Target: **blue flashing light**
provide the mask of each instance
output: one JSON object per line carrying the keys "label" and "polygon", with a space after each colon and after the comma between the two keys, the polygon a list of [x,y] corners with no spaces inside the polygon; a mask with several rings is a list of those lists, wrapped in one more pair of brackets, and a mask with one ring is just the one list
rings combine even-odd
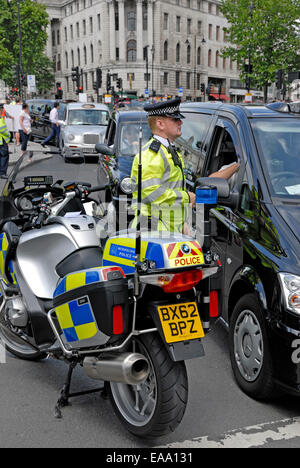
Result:
{"label": "blue flashing light", "polygon": [[196,203],[198,204],[217,205],[217,198],[218,194],[217,189],[216,187],[212,187],[206,186],[204,187],[198,187],[196,190]]}

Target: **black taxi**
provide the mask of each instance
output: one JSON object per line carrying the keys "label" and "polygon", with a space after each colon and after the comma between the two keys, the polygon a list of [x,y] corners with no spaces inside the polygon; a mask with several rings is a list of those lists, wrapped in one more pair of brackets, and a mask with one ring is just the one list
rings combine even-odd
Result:
{"label": "black taxi", "polygon": [[[228,328],[231,363],[236,380],[246,393],[257,399],[268,399],[280,388],[296,394],[300,394],[300,107],[299,103],[288,104],[279,102],[268,105],[236,105],[217,103],[198,103],[182,104],[181,111],[185,116],[182,136],[177,142],[186,156],[186,164],[189,170],[188,179],[191,188],[209,183],[217,187],[223,194],[219,199],[217,207],[211,210],[213,243],[215,250],[219,253],[223,269],[213,282],[213,288],[217,293],[221,318]],[[238,172],[229,180],[207,177],[236,161],[240,166]],[[229,192],[224,195],[224,182]]]}

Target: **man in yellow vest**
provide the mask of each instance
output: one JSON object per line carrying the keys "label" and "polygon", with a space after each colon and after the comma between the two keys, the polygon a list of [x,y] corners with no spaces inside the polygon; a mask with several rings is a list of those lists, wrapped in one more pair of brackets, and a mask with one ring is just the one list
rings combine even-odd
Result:
{"label": "man in yellow vest", "polygon": [[7,128],[5,121],[3,117],[0,117],[0,178],[7,178],[6,172],[7,172],[8,165],[9,159],[9,153],[8,144],[10,140],[10,133]]}
{"label": "man in yellow vest", "polygon": [[[175,150],[174,141],[181,135],[182,121],[184,117],[179,110],[181,98],[176,99],[145,106],[145,110],[148,114],[148,123],[153,135],[142,151],[142,185],[141,226],[153,230],[175,232],[188,234],[187,217],[189,204],[195,205],[195,194],[187,191],[185,187],[184,162],[181,155]],[[135,211],[135,217],[132,227],[137,226],[137,192],[139,155],[136,155],[133,164],[131,176],[133,187],[133,195],[132,206]]]}

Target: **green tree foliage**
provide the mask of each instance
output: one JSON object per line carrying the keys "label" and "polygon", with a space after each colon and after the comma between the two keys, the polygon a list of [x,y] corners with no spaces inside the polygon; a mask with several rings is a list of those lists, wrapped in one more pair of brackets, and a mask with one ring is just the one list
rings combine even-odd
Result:
{"label": "green tree foliage", "polygon": [[265,89],[265,98],[267,86],[274,82],[276,70],[294,70],[298,65],[299,61],[300,39],[299,34],[300,0],[223,0],[221,8],[223,14],[231,25],[226,29],[228,44],[222,51],[223,57],[230,57],[237,62],[241,72],[241,77],[245,80],[244,64],[248,63],[249,55],[253,70],[251,76],[251,83]]}
{"label": "green tree foliage", "polygon": [[[22,41],[22,62],[23,74],[29,74],[36,75],[37,88],[41,91],[49,89],[53,86],[54,82],[53,66],[51,61],[45,56],[45,48],[48,40],[47,33],[47,28],[49,23],[49,19],[45,6],[38,3],[32,0],[20,0],[21,33]],[[15,86],[16,84],[13,78],[12,65],[19,63],[19,42],[17,4],[18,0],[0,0],[0,78],[6,81],[8,85]]]}

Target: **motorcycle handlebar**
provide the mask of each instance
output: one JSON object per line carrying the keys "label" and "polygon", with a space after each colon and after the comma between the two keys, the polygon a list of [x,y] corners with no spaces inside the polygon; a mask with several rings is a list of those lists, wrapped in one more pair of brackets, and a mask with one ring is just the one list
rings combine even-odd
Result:
{"label": "motorcycle handlebar", "polygon": [[39,229],[41,228],[47,218],[48,215],[46,211],[44,211],[40,213],[36,222],[35,225],[36,228]]}
{"label": "motorcycle handlebar", "polygon": [[89,188],[86,190],[89,194],[95,192],[102,191],[107,189],[111,187],[109,185],[105,185],[103,186],[96,186],[89,189]]}

